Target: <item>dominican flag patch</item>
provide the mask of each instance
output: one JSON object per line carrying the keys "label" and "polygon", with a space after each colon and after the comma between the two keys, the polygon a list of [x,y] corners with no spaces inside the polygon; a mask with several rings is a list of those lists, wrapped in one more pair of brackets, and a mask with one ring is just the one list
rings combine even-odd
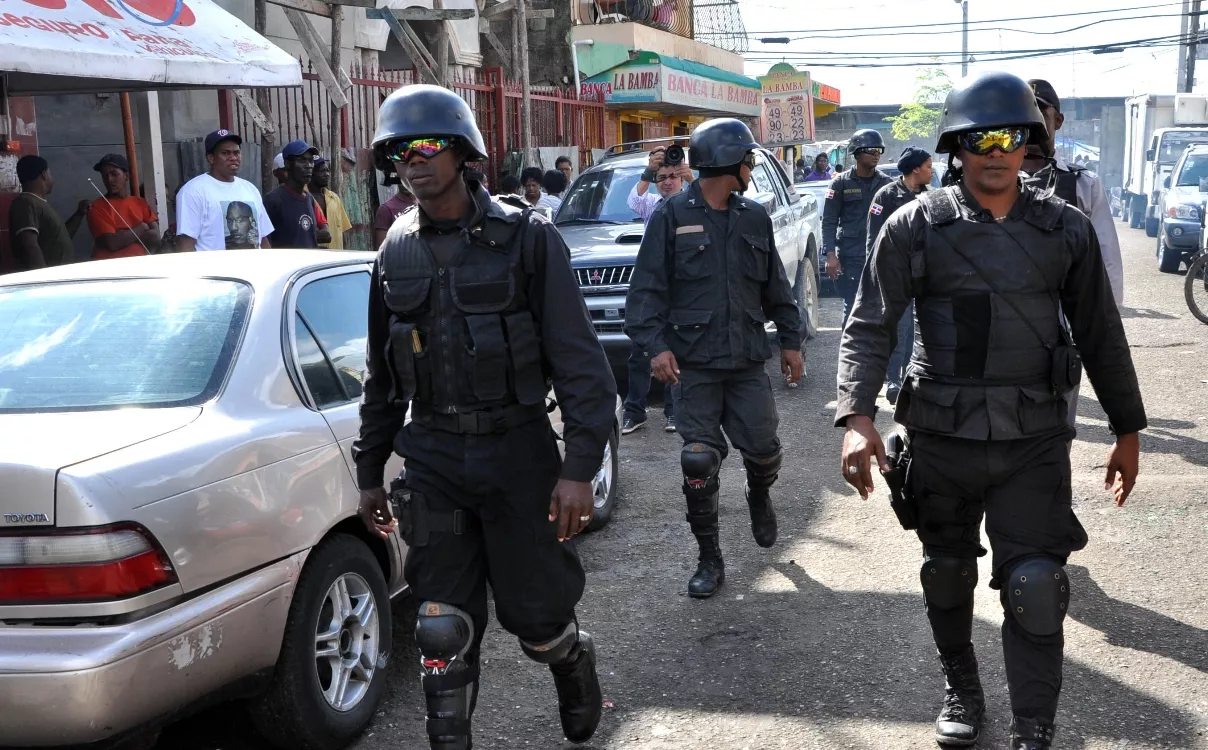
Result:
{"label": "dominican flag patch", "polygon": [[880,215],[883,211],[883,206],[879,204],[873,204],[871,207],[871,215]]}
{"label": "dominican flag patch", "polygon": [[830,199],[834,197],[835,193],[833,189],[831,189],[827,191],[826,195],[826,199]]}

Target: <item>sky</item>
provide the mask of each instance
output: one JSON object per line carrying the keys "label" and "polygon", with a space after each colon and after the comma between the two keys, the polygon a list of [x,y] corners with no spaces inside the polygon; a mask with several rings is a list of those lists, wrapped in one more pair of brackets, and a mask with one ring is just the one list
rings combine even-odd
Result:
{"label": "sky", "polygon": [[[1136,47],[1109,54],[1065,51],[1072,47],[1111,44],[1179,35],[1181,2],[1154,0],[1022,0],[1009,1],[969,0],[969,52],[975,61],[969,65],[969,77],[991,70],[1004,70],[1026,78],[1040,77],[1051,81],[1059,97],[1122,96],[1146,93],[1175,93],[1178,64],[1178,46]],[[956,53],[948,59],[959,61],[961,46],[961,6],[950,0],[739,0],[746,29],[752,38],[746,64],[747,75],[760,75],[781,58],[811,72],[813,79],[840,88],[843,105],[903,103],[914,93],[919,67],[844,68],[823,66],[822,62],[853,62],[848,53],[872,55],[860,63],[929,62],[932,53]],[[976,62],[987,54],[1031,49],[1061,49],[1057,55],[1001,62]],[[770,36],[795,38],[788,44],[762,44],[756,38]],[[960,64],[942,66],[954,82],[961,78]],[[1201,60],[1199,79],[1208,90],[1208,60]],[[912,53],[922,56],[915,59],[881,57],[878,53]],[[1036,20],[986,22],[1038,16]],[[1094,10],[1092,15],[1065,16]],[[952,26],[922,26],[947,23]]]}

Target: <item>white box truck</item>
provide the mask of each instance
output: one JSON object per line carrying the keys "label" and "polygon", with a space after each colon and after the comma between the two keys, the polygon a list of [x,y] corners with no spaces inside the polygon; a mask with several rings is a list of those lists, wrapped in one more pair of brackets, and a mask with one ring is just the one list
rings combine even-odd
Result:
{"label": "white box truck", "polygon": [[1185,149],[1192,144],[1208,143],[1208,97],[1189,94],[1165,95],[1148,94],[1130,98],[1125,101],[1125,133],[1124,164],[1122,172],[1123,190],[1122,218],[1133,228],[1144,227],[1149,237],[1156,237],[1159,223],[1157,212],[1164,189],[1164,182]]}

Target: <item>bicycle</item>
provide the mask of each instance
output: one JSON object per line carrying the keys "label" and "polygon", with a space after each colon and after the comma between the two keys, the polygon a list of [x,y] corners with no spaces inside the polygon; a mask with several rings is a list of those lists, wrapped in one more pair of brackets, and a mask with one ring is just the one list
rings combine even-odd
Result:
{"label": "bicycle", "polygon": [[1192,314],[1202,323],[1208,324],[1208,251],[1202,249],[1191,259],[1185,280],[1185,299]]}

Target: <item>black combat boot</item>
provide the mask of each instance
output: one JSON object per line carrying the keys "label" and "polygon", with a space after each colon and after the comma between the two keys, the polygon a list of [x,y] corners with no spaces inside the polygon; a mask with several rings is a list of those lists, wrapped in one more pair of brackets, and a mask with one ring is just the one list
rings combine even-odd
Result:
{"label": "black combat boot", "polygon": [[782,460],[782,454],[778,452],[774,456],[758,459],[744,455],[744,463],[747,473],[748,487],[746,497],[750,512],[752,533],[755,540],[760,547],[769,548],[775,544],[778,534],[777,521],[770,497],[770,489],[777,479]]}
{"label": "black combat boot", "polygon": [[936,740],[939,745],[947,747],[971,747],[977,742],[984,713],[985,701],[978,673],[978,667],[972,645],[957,654],[939,654],[941,664],[946,680],[946,686],[943,707],[936,722]]}
{"label": "black combat boot", "polygon": [[602,693],[596,671],[596,658],[593,640],[587,632],[579,631],[578,642],[564,662],[550,665],[559,699],[559,712],[564,734],[570,741],[577,743],[587,742],[593,735],[602,717]]}
{"label": "black combat boot", "polygon": [[553,640],[539,644],[521,641],[522,650],[533,660],[548,665],[553,676],[558,698],[559,712],[564,734],[572,742],[583,743],[592,737],[601,719],[602,711],[602,693],[596,673],[594,644],[590,635],[578,629],[577,623],[572,622]]}
{"label": "black combat boot", "polygon": [[1028,718],[1016,716],[1012,720],[1010,750],[1049,750],[1055,733],[1055,726],[1046,720],[1037,718]]}
{"label": "black combat boot", "polygon": [[700,550],[698,567],[695,573],[690,579],[688,585],[688,593],[691,598],[707,598],[716,593],[725,580],[724,563],[721,553],[718,533],[714,532],[710,535],[698,535],[697,540]]}

